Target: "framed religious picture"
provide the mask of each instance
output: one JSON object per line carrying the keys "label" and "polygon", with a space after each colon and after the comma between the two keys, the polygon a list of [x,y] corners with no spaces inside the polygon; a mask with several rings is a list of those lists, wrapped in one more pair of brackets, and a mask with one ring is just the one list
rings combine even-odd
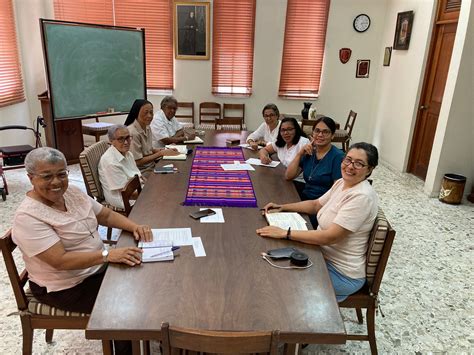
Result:
{"label": "framed religious picture", "polygon": [[175,59],[187,59],[208,60],[210,56],[209,54],[210,18],[210,2],[174,2],[174,35]]}
{"label": "framed religious picture", "polygon": [[390,62],[391,58],[392,47],[385,47],[384,57],[383,62],[383,66],[390,66]]}
{"label": "framed religious picture", "polygon": [[369,78],[370,62],[370,60],[366,59],[364,60],[357,60],[356,74],[356,78]]}
{"label": "framed religious picture", "polygon": [[409,46],[412,28],[414,16],[414,11],[407,11],[405,12],[398,13],[397,18],[395,35],[394,40],[393,49],[398,50],[408,50]]}

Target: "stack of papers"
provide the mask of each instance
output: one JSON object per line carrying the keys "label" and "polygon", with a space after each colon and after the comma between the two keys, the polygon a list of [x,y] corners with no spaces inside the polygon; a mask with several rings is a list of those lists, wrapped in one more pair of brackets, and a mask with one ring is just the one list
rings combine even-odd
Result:
{"label": "stack of papers", "polygon": [[166,229],[152,229],[153,241],[149,242],[144,242],[140,241],[138,244],[138,248],[148,248],[168,246],[179,246],[192,245],[192,239],[191,228],[170,228]]}
{"label": "stack of papers", "polygon": [[[250,145],[251,144],[244,143],[243,144],[239,144],[240,147],[247,149],[253,150]],[[258,146],[258,150],[262,149],[264,147],[262,146]]]}
{"label": "stack of papers", "polygon": [[174,260],[174,256],[171,245],[167,247],[147,248],[143,248],[142,259],[142,263],[150,262],[167,261]]}
{"label": "stack of papers", "polygon": [[306,223],[303,217],[296,212],[278,212],[276,213],[269,213],[265,214],[265,218],[266,218],[269,225],[279,227],[283,229],[287,229],[291,227],[292,230],[308,230]]}

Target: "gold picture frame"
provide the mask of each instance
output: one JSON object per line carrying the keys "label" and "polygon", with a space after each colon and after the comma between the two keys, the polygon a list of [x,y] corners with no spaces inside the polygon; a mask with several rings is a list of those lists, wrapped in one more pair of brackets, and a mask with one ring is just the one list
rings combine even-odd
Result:
{"label": "gold picture frame", "polygon": [[174,38],[175,58],[178,59],[205,60],[209,60],[210,56],[209,50],[210,36],[210,2],[174,2]]}

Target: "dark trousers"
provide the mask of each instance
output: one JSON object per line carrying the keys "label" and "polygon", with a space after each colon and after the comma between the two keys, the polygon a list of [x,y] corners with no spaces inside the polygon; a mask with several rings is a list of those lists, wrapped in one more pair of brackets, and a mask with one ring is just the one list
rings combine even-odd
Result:
{"label": "dark trousers", "polygon": [[[305,183],[304,183],[300,181],[293,181],[293,183],[297,191],[299,196],[302,201],[308,200],[312,200],[312,199],[305,195],[303,191],[305,187]],[[316,230],[318,226],[317,216],[315,215],[309,215],[310,221],[314,230]]]}
{"label": "dark trousers", "polygon": [[[30,280],[29,282],[31,290],[36,299],[45,304],[68,311],[84,313],[90,314],[91,313],[105,273],[105,268],[90,276],[74,287],[67,289],[48,293],[46,287],[42,287],[38,285]],[[130,341],[114,341],[115,354],[132,354],[132,346]]]}

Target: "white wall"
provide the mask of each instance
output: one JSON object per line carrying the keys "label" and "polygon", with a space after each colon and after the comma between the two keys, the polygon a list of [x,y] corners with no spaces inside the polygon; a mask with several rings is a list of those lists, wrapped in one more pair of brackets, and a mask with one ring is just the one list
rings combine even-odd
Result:
{"label": "white wall", "polygon": [[[373,142],[378,148],[382,159],[390,165],[400,171],[405,170],[407,163],[417,110],[423,79],[423,75],[429,48],[429,41],[431,36],[432,20],[436,10],[436,1],[430,0],[421,1],[417,0],[389,0],[386,9],[386,23],[382,37],[383,47],[393,45],[397,14],[404,11],[414,11],[414,19],[410,44],[408,50],[393,50],[390,65],[386,67],[380,67],[376,92],[374,110],[373,124],[374,128]],[[379,56],[383,59],[383,50]]]}
{"label": "white wall", "polygon": [[457,173],[467,177],[465,194],[469,194],[474,176],[474,74],[473,66],[474,60],[473,52],[474,48],[474,13],[471,1],[463,1],[460,14],[454,46],[440,113],[424,190],[428,194],[435,196],[439,192],[441,181],[445,173]]}

